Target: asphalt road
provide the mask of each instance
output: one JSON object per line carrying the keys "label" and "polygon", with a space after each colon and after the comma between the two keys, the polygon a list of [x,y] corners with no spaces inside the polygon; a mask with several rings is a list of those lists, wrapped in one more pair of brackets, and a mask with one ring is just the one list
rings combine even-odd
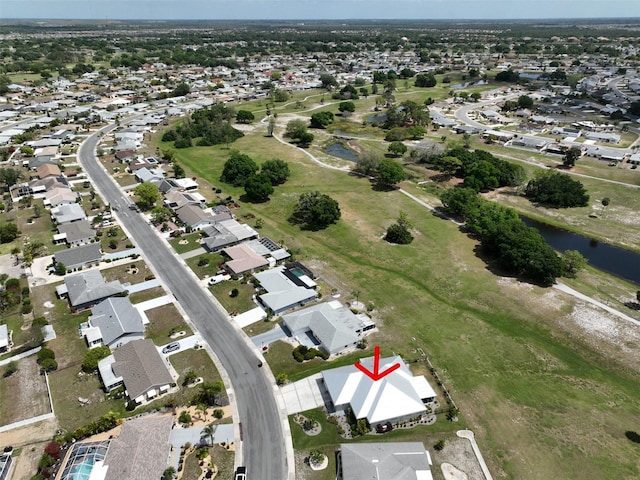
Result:
{"label": "asphalt road", "polygon": [[[98,138],[98,132],[87,138],[78,150],[78,160],[107,202],[118,210],[118,217],[148,261],[182,306],[202,336],[219,358],[230,379],[235,397],[243,432],[242,455],[250,479],[275,480],[286,479],[288,474],[283,427],[280,418],[272,386],[262,368],[258,368],[259,360],[255,353],[246,343],[239,332],[230,325],[224,314],[191,275],[186,272],[186,268],[140,214],[128,208],[130,202],[99,164],[94,154]],[[100,130],[106,134],[114,129],[113,125]]]}

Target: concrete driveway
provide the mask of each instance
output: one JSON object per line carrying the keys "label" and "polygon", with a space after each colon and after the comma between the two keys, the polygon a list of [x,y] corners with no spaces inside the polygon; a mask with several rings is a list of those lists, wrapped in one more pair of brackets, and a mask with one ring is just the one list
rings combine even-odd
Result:
{"label": "concrete driveway", "polygon": [[[192,349],[197,345],[202,343],[200,339],[197,335],[192,335],[185,338],[180,338],[161,346],[156,347],[160,353],[166,357],[168,357],[176,353],[182,352],[188,349]],[[181,347],[177,350],[165,354],[161,352],[163,348],[172,343],[178,343]]]}
{"label": "concrete driveway", "polygon": [[313,409],[327,405],[331,405],[331,399],[322,381],[322,374],[319,373],[296,382],[280,387],[279,392],[285,406],[288,415]]}
{"label": "concrete driveway", "polygon": [[255,336],[251,338],[252,342],[260,349],[264,346],[270,345],[273,342],[287,338],[287,335],[279,323],[278,325],[273,328],[273,329],[261,334]]}

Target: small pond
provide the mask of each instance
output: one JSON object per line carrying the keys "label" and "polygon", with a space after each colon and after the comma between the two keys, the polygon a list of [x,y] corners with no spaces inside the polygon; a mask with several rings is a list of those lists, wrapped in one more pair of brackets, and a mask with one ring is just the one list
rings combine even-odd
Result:
{"label": "small pond", "polygon": [[325,152],[331,155],[348,161],[357,162],[358,158],[357,154],[353,151],[346,147],[341,143],[335,143],[328,146],[325,150]]}

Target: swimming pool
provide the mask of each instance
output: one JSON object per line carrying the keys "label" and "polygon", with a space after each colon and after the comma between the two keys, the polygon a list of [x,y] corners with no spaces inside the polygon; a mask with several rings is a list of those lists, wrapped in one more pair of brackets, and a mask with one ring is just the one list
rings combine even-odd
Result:
{"label": "swimming pool", "polygon": [[94,460],[90,459],[83,462],[77,465],[76,466],[72,475],[73,480],[88,480],[94,465]]}

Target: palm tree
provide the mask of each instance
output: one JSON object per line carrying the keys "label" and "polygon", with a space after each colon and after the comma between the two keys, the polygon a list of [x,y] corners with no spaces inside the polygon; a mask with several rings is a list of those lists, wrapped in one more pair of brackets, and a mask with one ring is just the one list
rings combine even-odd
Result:
{"label": "palm tree", "polygon": [[206,422],[207,415],[207,411],[208,407],[207,405],[203,403],[199,403],[196,407],[196,411],[198,412],[198,416],[202,419],[202,415],[204,415],[204,421]]}
{"label": "palm tree", "polygon": [[208,440],[208,444],[213,447],[214,439],[215,427],[213,423],[204,427],[202,431],[201,432],[201,441],[204,440]]}

